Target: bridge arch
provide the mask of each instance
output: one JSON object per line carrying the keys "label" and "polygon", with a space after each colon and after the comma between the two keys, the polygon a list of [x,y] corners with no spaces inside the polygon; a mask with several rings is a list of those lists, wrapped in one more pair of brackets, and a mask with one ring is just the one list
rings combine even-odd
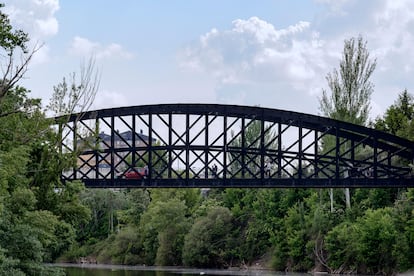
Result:
{"label": "bridge arch", "polygon": [[62,181],[81,180],[88,187],[389,187],[414,186],[411,169],[414,156],[414,142],[369,128],[318,116],[290,111],[258,107],[214,104],[161,104],[105,109],[56,118],[62,138],[62,152],[74,152],[78,155],[76,164],[62,173]]}

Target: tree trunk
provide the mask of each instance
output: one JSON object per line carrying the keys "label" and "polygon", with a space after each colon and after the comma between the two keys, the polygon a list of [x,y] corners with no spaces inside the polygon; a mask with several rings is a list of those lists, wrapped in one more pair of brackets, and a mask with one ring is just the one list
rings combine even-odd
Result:
{"label": "tree trunk", "polygon": [[345,188],[344,193],[345,193],[346,207],[348,209],[352,208],[351,207],[350,191],[349,188]]}
{"label": "tree trunk", "polygon": [[335,212],[334,211],[334,203],[333,192],[333,188],[330,188],[330,201],[331,213]]}

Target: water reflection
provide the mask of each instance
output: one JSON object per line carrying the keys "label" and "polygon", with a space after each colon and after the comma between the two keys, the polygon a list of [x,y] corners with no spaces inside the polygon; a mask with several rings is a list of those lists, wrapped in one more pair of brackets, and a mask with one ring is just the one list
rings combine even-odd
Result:
{"label": "water reflection", "polygon": [[175,274],[163,271],[148,271],[130,270],[108,269],[88,268],[72,267],[68,267],[64,269],[68,276],[91,276],[89,275],[98,276],[139,276],[160,276],[181,275],[179,274]]}
{"label": "water reflection", "polygon": [[172,267],[155,267],[133,266],[100,265],[74,265],[70,264],[64,265],[57,265],[63,267],[68,276],[88,276],[92,275],[97,276],[174,276],[215,275],[245,275],[260,276],[283,275],[290,275],[301,276],[310,274],[290,274],[256,270],[213,270],[191,269],[184,269]]}

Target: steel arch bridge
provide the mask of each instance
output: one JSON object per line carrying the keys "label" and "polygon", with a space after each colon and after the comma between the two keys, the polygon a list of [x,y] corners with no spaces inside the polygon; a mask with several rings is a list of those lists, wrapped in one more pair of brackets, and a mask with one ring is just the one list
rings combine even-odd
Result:
{"label": "steel arch bridge", "polygon": [[61,152],[66,153],[75,153],[77,157],[76,164],[64,170],[61,176],[63,181],[82,180],[87,187],[105,188],[162,187],[347,187],[414,187],[414,175],[411,170],[414,154],[414,142],[369,128],[318,116],[288,111],[258,107],[212,104],[161,104],[105,109],[55,118],[61,137]]}

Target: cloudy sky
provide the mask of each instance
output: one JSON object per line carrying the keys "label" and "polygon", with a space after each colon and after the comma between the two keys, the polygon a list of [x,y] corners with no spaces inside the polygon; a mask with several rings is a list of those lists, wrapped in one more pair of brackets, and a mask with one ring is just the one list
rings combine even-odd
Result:
{"label": "cloudy sky", "polygon": [[82,61],[94,55],[102,77],[94,108],[100,108],[163,103],[216,103],[253,105],[318,114],[318,102],[322,89],[327,87],[325,76],[338,66],[345,39],[361,35],[367,40],[371,57],[377,59],[377,67],[372,78],[376,90],[372,96],[371,118],[381,114],[396,100],[398,94],[405,89],[414,94],[414,0],[303,0],[293,1],[271,0],[251,1],[243,0],[175,1],[145,0],[141,1],[71,0],[6,0],[4,12],[8,13],[14,26],[29,33],[33,42],[45,43],[32,62],[23,84],[32,91],[32,97],[41,97],[46,105],[52,93],[53,87],[72,72],[79,70]]}

